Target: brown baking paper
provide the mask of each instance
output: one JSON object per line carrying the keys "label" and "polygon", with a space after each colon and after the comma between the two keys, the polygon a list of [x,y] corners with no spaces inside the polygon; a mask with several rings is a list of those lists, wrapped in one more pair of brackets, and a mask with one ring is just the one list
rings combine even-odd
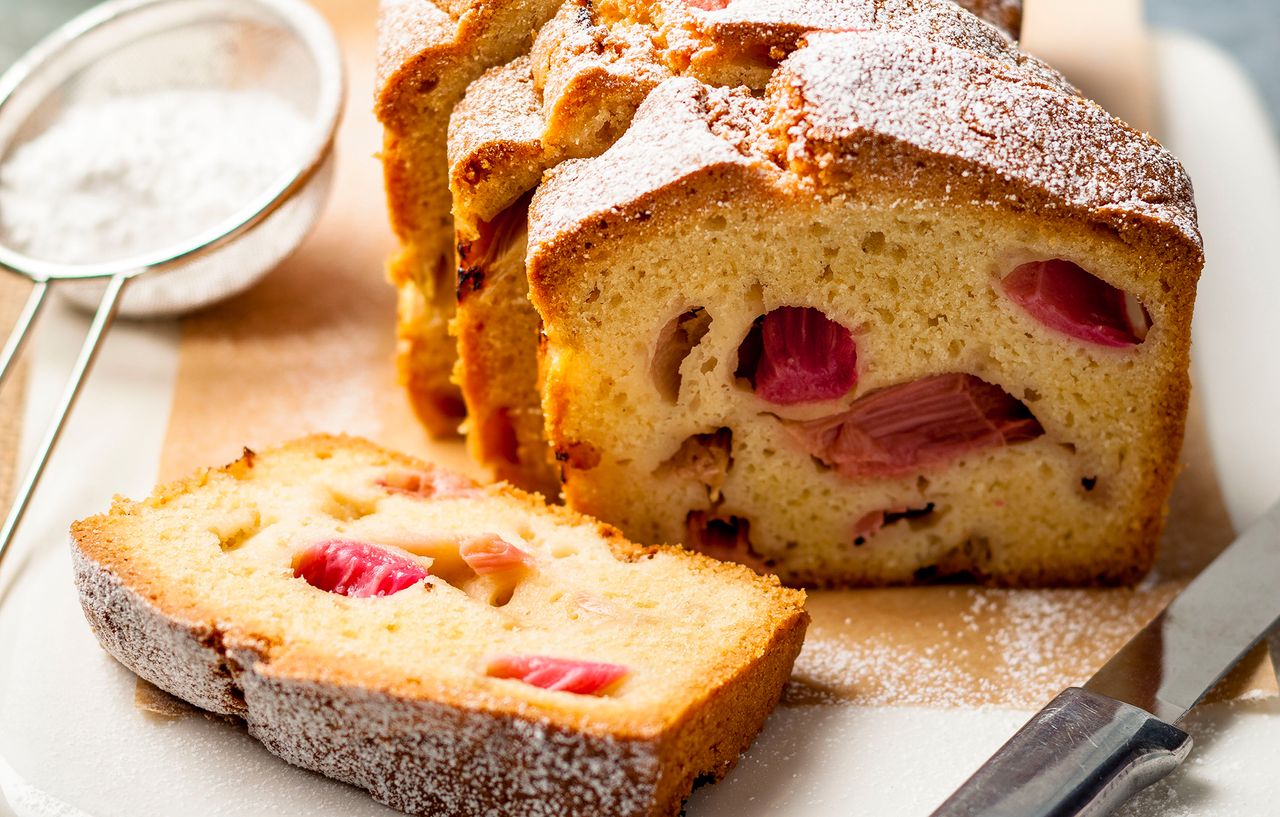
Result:
{"label": "brown baking paper", "polygon": [[[16,479],[17,463],[17,452],[22,426],[25,384],[25,362],[18,360],[0,392],[0,508],[7,511]],[[16,276],[0,273],[0,332],[6,335],[17,319],[31,287],[28,283]]]}
{"label": "brown baking paper", "polygon": [[[164,478],[176,477],[196,467],[233,460],[244,446],[259,447],[314,431],[353,432],[479,476],[459,442],[430,442],[412,417],[392,371],[394,294],[379,273],[392,245],[383,209],[380,170],[374,158],[380,135],[370,111],[374,40],[373,4],[332,1],[320,4],[338,28],[350,61],[352,94],[339,140],[339,160],[332,202],[315,232],[297,254],[251,292],[186,320],[172,415],[161,470]],[[788,696],[789,703],[838,702],[885,705],[1038,707],[1066,686],[1083,681],[1147,621],[1232,538],[1201,424],[1193,418],[1159,565],[1153,576],[1136,589],[1012,591],[959,586],[810,593],[813,623]],[[1275,681],[1261,651],[1253,655],[1222,690],[1228,696],[1276,694]]]}

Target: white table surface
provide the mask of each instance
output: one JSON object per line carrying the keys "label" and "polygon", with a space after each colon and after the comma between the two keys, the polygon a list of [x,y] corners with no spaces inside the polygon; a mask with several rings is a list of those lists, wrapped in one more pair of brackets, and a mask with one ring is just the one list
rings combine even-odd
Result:
{"label": "white table surface", "polygon": [[[99,650],[77,608],[65,539],[69,521],[106,508],[112,493],[145,496],[153,484],[174,381],[179,330],[171,324],[123,325],[114,330],[0,578],[0,815],[27,817],[168,817],[172,815],[389,815],[359,791],[285,765],[236,727],[196,718],[159,723],[133,708],[134,678]],[[1280,156],[1256,93],[1231,59],[1197,39],[1165,34],[1158,41],[1165,142],[1183,159],[1196,183],[1208,258],[1195,324],[1195,375],[1232,519],[1243,526],[1280,495],[1280,261],[1272,249],[1280,224]],[[698,791],[687,808],[691,817],[742,815],[923,817],[1030,715],[1023,711],[817,706],[779,709],[756,744],[728,781]],[[1272,699],[1202,707],[1186,724],[1198,744],[1184,769],[1146,792],[1124,811],[1130,817],[1231,817],[1280,813],[1280,700]],[[57,304],[33,345],[26,450],[59,391],[86,320]]]}

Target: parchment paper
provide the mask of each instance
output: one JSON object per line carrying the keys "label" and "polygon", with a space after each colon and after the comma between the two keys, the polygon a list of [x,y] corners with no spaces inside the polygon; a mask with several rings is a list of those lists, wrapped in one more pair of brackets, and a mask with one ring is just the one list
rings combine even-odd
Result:
{"label": "parchment paper", "polygon": [[[251,292],[186,320],[175,397],[162,466],[162,478],[175,478],[196,467],[233,461],[243,446],[264,446],[313,431],[355,433],[480,477],[459,443],[432,443],[414,421],[392,371],[394,294],[379,272],[392,244],[386,223],[376,152],[380,135],[370,111],[373,57],[373,3],[318,2],[337,27],[349,59],[351,93],[342,133],[333,200],[318,229],[299,252]],[[1153,576],[1137,588],[1105,590],[1004,591],[962,586],[810,593],[812,626],[787,699],[791,705],[828,702],[895,705],[1039,707],[1066,686],[1082,682],[1146,622],[1233,537],[1212,468],[1203,428],[1193,414],[1160,562]],[[1224,683],[1219,695],[1275,695],[1275,680],[1260,649]]]}
{"label": "parchment paper", "polygon": [[[25,383],[25,362],[18,361],[0,393],[0,508],[7,512],[9,501],[16,480],[17,460],[17,449],[22,426],[22,412]],[[16,276],[0,272],[0,337],[6,337],[18,315],[30,289],[30,285]]]}

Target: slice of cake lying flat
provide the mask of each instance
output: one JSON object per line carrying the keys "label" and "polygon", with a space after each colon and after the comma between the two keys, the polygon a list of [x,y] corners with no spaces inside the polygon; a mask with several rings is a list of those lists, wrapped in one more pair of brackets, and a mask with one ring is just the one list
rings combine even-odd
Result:
{"label": "slice of cake lying flat", "polygon": [[911,33],[1045,72],[1047,81],[1058,81],[1055,74],[1019,52],[1010,38],[949,0],[774,0],[703,7],[680,0],[571,0],[540,30],[530,55],[489,71],[471,84],[451,117],[449,144],[450,180],[460,265],[456,324],[459,360],[456,377],[468,407],[467,435],[472,454],[499,478],[552,497],[559,494],[559,472],[546,444],[537,385],[536,348],[540,321],[528,301],[524,267],[527,194],[540,182],[543,172],[568,158],[597,156],[625,132],[641,101],[664,80],[685,74],[714,85],[743,85],[762,91],[782,57],[796,48],[805,32],[875,28]]}
{"label": "slice of cake lying flat", "polygon": [[696,779],[722,777],[749,744],[780,696],[807,627],[802,595],[750,571],[672,547],[638,547],[609,527],[502,486],[486,487],[358,440],[314,436],[163,487],[141,503],[118,499],[109,513],[73,525],[75,576],[86,615],[105,649],[141,677],[207,711],[238,717],[273,752],[292,763],[368,789],[380,801],[411,813],[446,815],[676,815]]}
{"label": "slice of cake lying flat", "polygon": [[548,436],[564,468],[566,502],[615,524],[639,541],[676,540],[778,572],[786,582],[820,585],[910,582],[962,575],[1002,584],[1083,584],[1133,581],[1151,566],[1179,449],[1188,396],[1189,327],[1202,256],[1190,184],[1179,164],[1151,138],[1130,129],[1041,68],[892,31],[815,34],[779,66],[762,98],[681,78],[668,80],[649,96],[624,137],[599,158],[568,161],[549,172],[530,205],[527,275],[544,330],[542,399]]}

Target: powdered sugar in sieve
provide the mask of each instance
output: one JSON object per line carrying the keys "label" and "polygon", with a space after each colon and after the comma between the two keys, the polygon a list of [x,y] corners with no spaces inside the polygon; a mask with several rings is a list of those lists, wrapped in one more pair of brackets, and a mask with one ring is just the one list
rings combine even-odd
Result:
{"label": "powdered sugar in sieve", "polygon": [[[39,135],[18,147],[0,167],[0,237],[13,248],[38,259],[74,264],[115,261],[159,250],[170,244],[188,242],[204,230],[227,219],[301,161],[308,134],[308,122],[288,101],[262,90],[197,89],[193,90],[156,90],[73,102]],[[258,259],[202,264],[197,261],[167,274],[139,279],[124,294],[120,312],[134,316],[166,315],[191,309],[247,288],[277,262],[284,251],[266,251]],[[78,283],[61,288],[66,296],[86,309],[95,309],[102,293],[102,284]],[[295,236],[281,235],[286,244]]]}

